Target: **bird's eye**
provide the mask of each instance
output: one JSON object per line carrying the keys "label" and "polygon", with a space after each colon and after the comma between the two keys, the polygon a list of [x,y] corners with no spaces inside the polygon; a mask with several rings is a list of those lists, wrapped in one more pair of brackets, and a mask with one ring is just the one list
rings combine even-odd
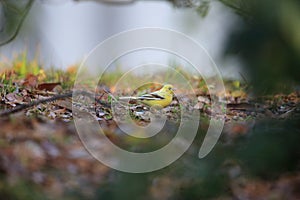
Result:
{"label": "bird's eye", "polygon": [[169,86],[169,90],[172,90],[171,86],[170,88]]}

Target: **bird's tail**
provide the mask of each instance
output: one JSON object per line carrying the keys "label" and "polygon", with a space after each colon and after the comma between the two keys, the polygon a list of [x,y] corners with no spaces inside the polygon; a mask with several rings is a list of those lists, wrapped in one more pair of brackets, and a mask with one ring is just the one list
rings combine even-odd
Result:
{"label": "bird's tail", "polygon": [[127,96],[125,97],[119,97],[119,100],[138,100],[139,98],[140,97],[135,97]]}

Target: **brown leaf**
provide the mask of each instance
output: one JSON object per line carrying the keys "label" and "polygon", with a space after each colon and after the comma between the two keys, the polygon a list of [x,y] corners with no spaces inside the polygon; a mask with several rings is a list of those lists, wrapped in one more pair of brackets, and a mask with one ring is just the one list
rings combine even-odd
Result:
{"label": "brown leaf", "polygon": [[32,74],[28,74],[25,79],[24,84],[23,82],[23,86],[31,88],[36,88],[38,83],[38,76],[36,76]]}
{"label": "brown leaf", "polygon": [[59,82],[55,83],[43,83],[38,85],[37,88],[38,89],[40,90],[53,91],[53,89],[57,86],[62,84]]}

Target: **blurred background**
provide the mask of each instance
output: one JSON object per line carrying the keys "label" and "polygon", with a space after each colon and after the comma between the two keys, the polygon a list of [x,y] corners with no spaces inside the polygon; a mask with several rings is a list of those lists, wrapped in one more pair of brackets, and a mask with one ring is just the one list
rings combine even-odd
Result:
{"label": "blurred background", "polygon": [[237,16],[221,3],[216,1],[211,2],[209,11],[205,17],[201,17],[201,13],[197,12],[196,7],[183,7],[168,1],[135,1],[126,3],[122,2],[116,3],[100,3],[96,1],[80,1],[64,0],[60,1],[52,0],[46,0],[34,2],[16,38],[11,42],[0,48],[2,59],[5,57],[10,59],[15,54],[23,51],[27,49],[31,59],[38,53],[40,62],[47,66],[51,66],[66,68],[71,65],[79,64],[83,59],[96,45],[115,34],[132,29],[146,27],[158,27],[172,29],[183,33],[191,37],[201,44],[205,48],[222,71],[225,76],[229,77],[240,78],[239,71],[240,71],[238,59],[233,57],[224,59],[222,52],[224,51],[225,43],[231,29],[235,26],[235,22],[239,20]]}
{"label": "blurred background", "polygon": [[289,85],[299,83],[299,53],[300,49],[299,28],[299,3],[295,0],[290,0],[282,2],[278,0],[274,1],[220,0],[209,1],[205,0],[174,0],[140,1],[92,0],[88,1],[82,0],[41,0],[37,1],[29,0],[22,1],[15,0],[1,2],[0,40],[2,44],[0,50],[2,60],[12,59],[14,55],[27,49],[29,58],[37,57],[43,65],[65,68],[71,65],[79,64],[86,55],[98,44],[113,35],[131,29],[145,27],[159,27],[173,29],[181,32],[191,37],[201,44],[206,49],[218,66],[224,77],[237,79],[250,78],[257,92],[290,91]]}

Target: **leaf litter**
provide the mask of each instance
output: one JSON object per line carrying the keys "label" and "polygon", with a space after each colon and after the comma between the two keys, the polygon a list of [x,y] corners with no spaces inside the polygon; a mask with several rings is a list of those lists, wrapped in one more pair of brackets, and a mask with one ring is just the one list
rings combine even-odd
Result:
{"label": "leaf litter", "polygon": [[[228,92],[225,99],[219,99],[217,94],[211,94],[225,104],[227,108],[225,117],[222,113],[215,112],[211,108],[211,96],[207,94],[207,90],[202,88],[196,90],[197,100],[192,100],[184,91],[178,92],[179,96],[174,98],[171,105],[161,110],[154,111],[147,107],[136,102],[132,102],[128,105],[116,105],[114,114],[110,106],[115,101],[110,99],[109,86],[104,90],[98,89],[96,93],[96,101],[92,101],[90,95],[83,95],[78,99],[72,100],[70,95],[60,98],[52,98],[64,93],[71,93],[71,90],[63,90],[59,82],[47,83],[39,83],[38,78],[33,75],[28,75],[24,80],[15,82],[8,90],[4,84],[0,85],[1,91],[1,104],[2,110],[8,110],[37,101],[46,100],[20,110],[11,116],[9,112],[4,113],[0,120],[0,170],[8,184],[13,185],[21,178],[40,186],[45,194],[54,195],[58,198],[65,196],[65,191],[72,191],[81,190],[85,197],[93,197],[95,188],[100,184],[105,184],[112,170],[101,164],[90,155],[83,146],[77,135],[73,122],[72,106],[78,110],[88,112],[95,117],[103,129],[106,136],[114,143],[131,151],[139,152],[163,146],[170,141],[170,136],[163,136],[155,145],[144,142],[138,142],[122,133],[115,122],[114,117],[124,122],[128,118],[133,119],[138,125],[147,126],[151,121],[151,114],[167,116],[169,129],[182,121],[181,114],[184,109],[191,112],[200,110],[201,118],[208,119],[213,118],[224,118],[226,122],[223,132],[225,143],[231,143],[238,138],[248,134],[255,125],[256,121],[271,118],[278,120],[282,120],[290,118],[296,118],[300,117],[299,93],[294,92],[287,95],[279,94],[275,96],[267,96],[259,98],[251,98],[239,90]],[[294,191],[300,179],[299,173],[291,177],[285,173],[273,181],[263,181],[259,179],[242,177],[236,178],[241,172],[241,166],[236,163],[227,169],[230,178],[232,176],[229,187],[233,196],[239,199],[270,198],[275,192],[279,196],[296,199]],[[186,183],[185,179],[180,180],[173,176],[164,177],[157,178],[149,188],[149,195],[155,198],[163,197],[170,198],[174,193],[174,188],[185,187],[192,183]],[[129,90],[113,94],[115,98],[122,95],[126,95]],[[189,121],[189,115],[182,118]],[[200,127],[206,127],[204,122]],[[54,100],[47,101],[50,97]],[[181,99],[180,104],[177,98]],[[162,192],[159,188],[164,188]]]}

